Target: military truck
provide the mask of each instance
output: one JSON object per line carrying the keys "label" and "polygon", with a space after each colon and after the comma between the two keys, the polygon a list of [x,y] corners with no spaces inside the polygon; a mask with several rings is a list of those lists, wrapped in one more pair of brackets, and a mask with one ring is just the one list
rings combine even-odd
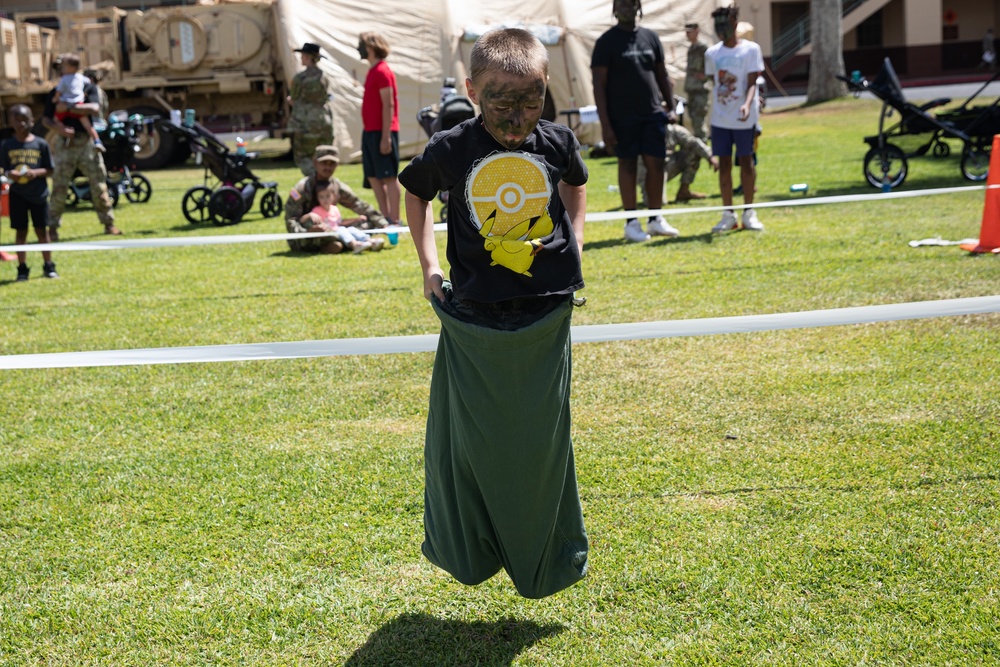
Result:
{"label": "military truck", "polygon": [[[6,109],[17,103],[28,104],[40,119],[45,97],[57,82],[59,74],[52,66],[60,53],[78,52],[85,67],[98,73],[101,88],[108,94],[110,111],[121,109],[146,116],[168,116],[171,110],[194,109],[199,122],[215,132],[276,131],[283,119],[285,92],[279,50],[284,49],[274,1],[218,0],[216,4],[156,8],[144,11],[109,8],[78,11],[17,12],[12,19],[0,18],[0,125],[6,124]],[[136,155],[139,168],[155,169],[187,158],[191,151],[170,133],[158,132],[151,123]]]}

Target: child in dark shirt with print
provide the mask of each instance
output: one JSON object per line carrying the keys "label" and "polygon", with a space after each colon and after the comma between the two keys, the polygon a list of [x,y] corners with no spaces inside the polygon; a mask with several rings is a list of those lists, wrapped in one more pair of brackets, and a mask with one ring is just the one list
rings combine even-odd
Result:
{"label": "child in dark shirt with print", "polygon": [[[548,75],[548,56],[545,48],[529,31],[503,28],[483,35],[473,47],[467,91],[482,115],[436,135],[398,177],[404,187],[407,218],[423,272],[425,295],[443,324],[433,372],[425,446],[425,557],[467,585],[479,584],[505,568],[522,597],[546,597],[579,581],[586,572],[588,545],[578,492],[570,430],[570,324],[574,292],[583,287],[581,259],[588,173],[574,135],[567,127],[541,120]],[[439,191],[448,191],[448,282],[440,265],[431,216],[431,202]]]}
{"label": "child in dark shirt with print", "polygon": [[[39,243],[50,243],[47,223],[49,193],[47,179],[53,172],[53,164],[48,143],[31,132],[34,121],[30,108],[25,105],[18,104],[11,107],[8,113],[9,123],[15,134],[0,144],[0,172],[10,181],[9,200],[10,225],[15,231],[16,245],[23,245],[27,241],[29,214]],[[43,276],[49,278],[59,278],[49,250],[42,250],[43,262]],[[31,270],[26,263],[26,252],[18,251],[17,281],[27,281]]]}

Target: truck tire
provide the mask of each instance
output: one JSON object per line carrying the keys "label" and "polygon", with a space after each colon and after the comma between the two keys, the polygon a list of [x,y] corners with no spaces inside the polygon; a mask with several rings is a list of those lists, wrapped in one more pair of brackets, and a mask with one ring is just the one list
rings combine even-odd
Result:
{"label": "truck tire", "polygon": [[[176,137],[168,133],[158,131],[154,124],[148,124],[140,142],[140,150],[136,153],[135,162],[137,169],[146,171],[159,169],[171,164],[177,143]],[[168,113],[153,106],[135,106],[127,109],[128,115],[137,114],[144,116],[164,116]]]}

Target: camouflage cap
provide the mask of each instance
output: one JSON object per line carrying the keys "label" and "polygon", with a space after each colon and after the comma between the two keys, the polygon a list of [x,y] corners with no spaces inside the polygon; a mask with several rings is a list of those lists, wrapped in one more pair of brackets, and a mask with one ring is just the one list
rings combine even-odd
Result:
{"label": "camouflage cap", "polygon": [[686,23],[685,25],[685,29],[688,30],[697,29],[699,28],[699,24],[694,22],[690,23]]}
{"label": "camouflage cap", "polygon": [[321,145],[316,147],[314,154],[314,160],[318,162],[321,161],[331,161],[339,164],[339,153],[337,148],[332,145]]}

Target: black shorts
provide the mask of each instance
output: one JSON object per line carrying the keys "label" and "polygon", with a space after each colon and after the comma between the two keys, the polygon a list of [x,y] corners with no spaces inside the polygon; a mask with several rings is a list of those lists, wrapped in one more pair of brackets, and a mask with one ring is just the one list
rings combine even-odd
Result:
{"label": "black shorts", "polygon": [[661,110],[653,113],[614,120],[612,124],[618,143],[615,148],[616,156],[622,158],[634,158],[641,154],[657,158],[666,158],[666,136],[667,114]]}
{"label": "black shorts", "polygon": [[387,155],[380,153],[380,148],[382,133],[381,129],[376,131],[364,131],[362,138],[362,153],[364,177],[367,184],[368,178],[394,178],[398,175],[399,167],[399,155],[398,132],[391,132],[391,141],[392,151]]}
{"label": "black shorts", "polygon": [[34,203],[10,191],[9,198],[10,227],[15,230],[26,231],[29,226],[29,214],[35,228],[41,228],[47,226],[49,214],[49,204],[47,198],[40,203]]}

